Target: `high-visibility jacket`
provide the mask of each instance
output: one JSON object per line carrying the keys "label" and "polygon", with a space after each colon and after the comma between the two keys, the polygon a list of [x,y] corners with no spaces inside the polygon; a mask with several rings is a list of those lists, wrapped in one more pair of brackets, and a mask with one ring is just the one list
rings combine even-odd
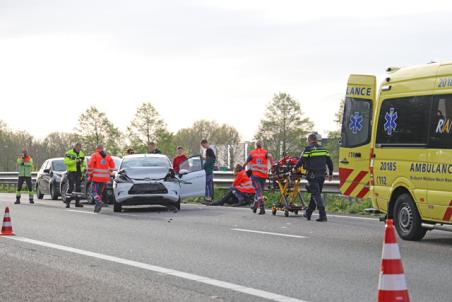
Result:
{"label": "high-visibility jacket", "polygon": [[250,154],[251,159],[250,164],[250,169],[252,170],[252,174],[255,176],[263,178],[267,178],[268,174],[268,160],[267,158],[268,154],[266,150],[261,148],[255,148],[257,149],[251,151]]}
{"label": "high-visibility jacket", "polygon": [[81,161],[80,162],[80,168],[82,173],[85,171],[86,167],[85,159],[85,155],[83,151],[81,151],[77,154],[74,149],[70,149],[72,150],[67,151],[64,158],[64,163],[68,172],[77,172],[77,160]]}
{"label": "high-visibility jacket", "polygon": [[102,183],[106,183],[110,182],[110,174],[114,171],[115,167],[115,163],[111,156],[106,153],[104,157],[97,149],[96,152],[92,154],[90,160],[88,164],[88,177],[94,182]]}
{"label": "high-visibility jacket", "polygon": [[239,191],[243,193],[248,193],[255,194],[255,190],[253,186],[252,182],[248,176],[247,175],[245,170],[242,170],[237,174],[235,178],[232,186]]}
{"label": "high-visibility jacket", "polygon": [[19,177],[31,177],[31,171],[33,167],[33,158],[32,160],[31,156],[28,155],[24,158],[22,157],[18,157],[17,161]]}

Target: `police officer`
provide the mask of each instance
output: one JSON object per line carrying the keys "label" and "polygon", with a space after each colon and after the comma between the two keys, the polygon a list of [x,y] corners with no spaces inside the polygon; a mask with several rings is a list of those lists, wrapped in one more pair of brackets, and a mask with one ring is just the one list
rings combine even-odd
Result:
{"label": "police officer", "polygon": [[307,139],[308,145],[305,149],[295,168],[303,167],[307,172],[308,190],[311,194],[310,202],[304,216],[309,220],[311,220],[311,216],[313,212],[317,207],[319,211],[319,218],[315,221],[326,222],[327,220],[324,202],[321,196],[326,173],[326,167],[328,167],[328,180],[331,181],[333,172],[333,164],[328,151],[322,146],[318,142],[321,138],[318,133],[314,132],[314,133],[309,134]]}
{"label": "police officer", "polygon": [[[72,149],[66,152],[64,159],[65,164],[67,169],[67,176],[69,183],[66,200],[66,208],[69,208],[73,193],[75,194],[75,207],[84,207],[80,203],[81,185],[81,181],[83,177],[86,167],[85,159],[85,155],[81,148],[81,143],[76,143]],[[75,186],[75,192],[73,191]]]}
{"label": "police officer", "polygon": [[258,205],[260,209],[259,214],[261,215],[265,214],[263,192],[268,174],[268,160],[272,165],[273,161],[272,156],[263,147],[263,143],[260,141],[256,141],[256,149],[252,150],[246,162],[243,167],[245,167],[249,164],[250,165],[251,177],[252,183],[255,190],[255,202],[251,208],[256,214]]}

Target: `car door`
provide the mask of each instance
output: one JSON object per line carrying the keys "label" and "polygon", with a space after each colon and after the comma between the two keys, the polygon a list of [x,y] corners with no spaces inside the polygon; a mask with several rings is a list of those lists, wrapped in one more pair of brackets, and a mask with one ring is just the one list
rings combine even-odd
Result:
{"label": "car door", "polygon": [[43,172],[46,166],[48,161],[45,161],[42,165],[38,173],[36,181],[37,186],[38,186],[41,193],[46,193],[44,192],[43,183],[43,176],[44,172]]}
{"label": "car door", "polygon": [[51,175],[50,177],[51,160],[48,160],[44,168],[41,178],[40,189],[41,187],[41,192],[45,194],[50,194],[50,188],[49,190]]}
{"label": "car door", "polygon": [[201,156],[193,156],[183,162],[180,166],[180,176],[179,176],[182,181],[181,186],[181,198],[186,198],[190,197],[203,196],[205,195],[206,181],[206,176],[205,171],[203,168],[203,162]]}
{"label": "car door", "polygon": [[428,184],[428,189],[426,217],[430,218],[436,221],[441,221],[448,223],[452,223],[452,93],[434,96],[430,122],[430,133],[428,155],[428,162],[430,173],[424,173]]}
{"label": "car door", "polygon": [[352,197],[365,198],[369,192],[369,184],[370,176],[369,172],[371,144],[371,135],[372,115],[374,111],[376,95],[376,77],[371,75],[350,75],[347,85],[347,90],[342,124],[340,154],[339,155],[339,168],[340,190],[343,195]]}

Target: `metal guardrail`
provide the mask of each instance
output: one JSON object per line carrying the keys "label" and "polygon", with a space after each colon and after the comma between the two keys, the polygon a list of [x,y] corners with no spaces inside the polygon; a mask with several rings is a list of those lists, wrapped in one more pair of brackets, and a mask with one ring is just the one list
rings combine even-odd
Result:
{"label": "metal guardrail", "polygon": [[[232,184],[234,177],[233,172],[227,171],[214,171],[214,183],[217,187],[222,188],[229,188]],[[17,182],[18,174],[17,172],[0,172],[0,185],[15,187]],[[323,192],[326,193],[340,193],[339,188],[339,184],[338,173],[333,173],[333,179],[331,182],[327,181],[325,182]],[[307,182],[304,178],[301,182],[302,186],[302,191],[306,191],[306,186]],[[34,183],[37,176],[37,172],[32,172],[32,177]]]}
{"label": "metal guardrail", "polygon": [[[222,188],[229,188],[232,184],[234,177],[233,172],[225,171],[214,171],[214,183],[217,187]],[[340,193],[339,186],[339,176],[336,171],[333,175],[333,180],[330,182],[325,180],[323,191],[323,193],[333,193],[338,194]],[[301,190],[306,193],[306,186],[307,182],[306,179],[302,179],[301,184]]]}

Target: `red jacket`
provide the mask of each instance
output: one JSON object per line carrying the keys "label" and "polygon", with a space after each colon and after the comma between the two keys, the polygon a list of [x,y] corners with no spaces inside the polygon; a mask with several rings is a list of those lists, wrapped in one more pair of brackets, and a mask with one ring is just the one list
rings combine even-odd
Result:
{"label": "red jacket", "polygon": [[241,170],[236,176],[232,186],[239,191],[243,193],[250,193],[255,194],[255,190],[250,179],[247,175],[245,170]]}
{"label": "red jacket", "polygon": [[174,169],[176,173],[178,173],[180,169],[180,164],[184,162],[184,161],[188,159],[187,156],[183,155],[178,156],[174,157],[173,162],[173,169]]}
{"label": "red jacket", "polygon": [[108,183],[110,180],[110,176],[113,171],[115,167],[115,163],[110,155],[102,156],[97,149],[96,152],[92,154],[90,160],[88,164],[88,178],[95,182],[104,183]]}

